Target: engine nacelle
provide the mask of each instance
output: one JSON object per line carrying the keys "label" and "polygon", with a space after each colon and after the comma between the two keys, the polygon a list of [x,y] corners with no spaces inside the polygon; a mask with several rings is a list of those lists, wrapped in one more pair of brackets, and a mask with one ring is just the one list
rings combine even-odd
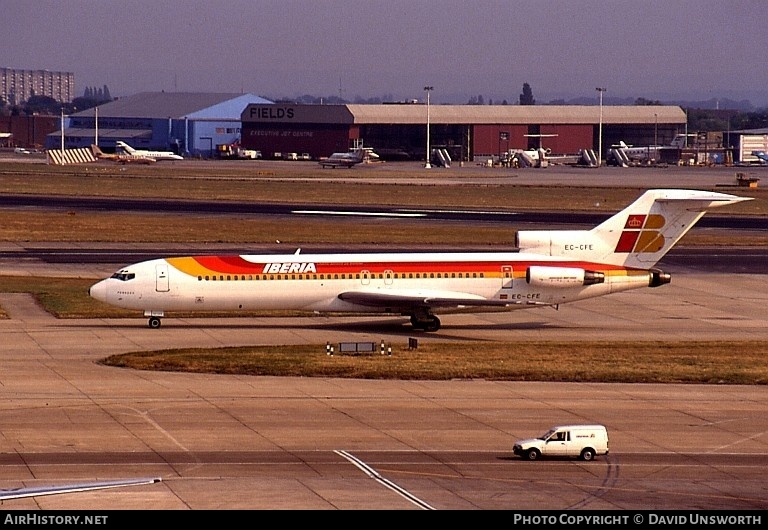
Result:
{"label": "engine nacelle", "polygon": [[651,269],[650,271],[649,287],[656,287],[667,284],[671,282],[671,275],[662,271],[658,269]]}
{"label": "engine nacelle", "polygon": [[596,271],[591,271],[580,268],[564,267],[532,266],[526,270],[526,281],[529,285],[547,287],[574,287],[591,285],[604,283],[605,279],[604,273]]}

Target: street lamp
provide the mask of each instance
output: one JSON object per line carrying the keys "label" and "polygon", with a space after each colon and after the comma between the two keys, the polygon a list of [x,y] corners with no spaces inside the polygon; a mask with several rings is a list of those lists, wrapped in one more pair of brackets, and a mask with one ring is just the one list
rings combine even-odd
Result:
{"label": "street lamp", "polygon": [[64,129],[65,123],[64,116],[64,106],[61,109],[61,165],[65,164],[64,152],[65,150],[65,133]]}
{"label": "street lamp", "polygon": [[597,87],[596,89],[599,93],[599,105],[600,109],[599,120],[599,136],[598,159],[598,167],[602,167],[602,130],[603,108],[603,94],[607,89],[603,87]]}
{"label": "street lamp", "polygon": [[427,111],[426,134],[426,161],[425,168],[431,168],[430,159],[431,158],[430,153],[430,93],[433,89],[433,86],[425,86],[424,89],[426,91],[427,105]]}

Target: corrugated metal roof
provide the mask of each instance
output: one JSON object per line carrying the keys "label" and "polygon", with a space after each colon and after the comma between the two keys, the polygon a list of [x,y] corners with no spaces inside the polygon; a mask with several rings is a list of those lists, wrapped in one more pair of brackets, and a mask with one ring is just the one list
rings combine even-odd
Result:
{"label": "corrugated metal roof", "polygon": [[[118,139],[123,140],[140,138],[149,140],[152,136],[152,131],[148,129],[99,129],[98,134],[100,139]],[[65,136],[82,137],[95,137],[95,129],[91,128],[65,128]],[[61,131],[57,131],[47,136],[56,137],[61,135]]]}
{"label": "corrugated metal roof", "polygon": [[768,134],[768,128],[759,128],[755,129],[749,129],[735,130],[731,130],[730,133],[732,134],[736,133],[737,134],[760,135]]}
{"label": "corrugated metal roof", "polygon": [[[600,120],[600,106],[540,105],[526,106],[516,105],[429,105],[430,122],[446,124],[597,124]],[[686,124],[686,113],[678,106],[604,106],[602,108],[602,123],[607,124]],[[379,105],[361,104],[346,105],[354,118],[354,123],[363,124],[411,124],[426,122],[426,104]]]}
{"label": "corrugated metal roof", "polygon": [[[240,120],[240,113],[247,104],[252,103],[268,104],[270,101],[252,94],[209,93],[161,92],[145,92],[121,98],[99,106],[98,111],[100,117],[123,118],[166,118],[179,119],[197,117]],[[95,107],[72,115],[78,116],[93,117],[96,112]],[[222,113],[227,115],[213,116],[205,110],[218,106]],[[223,104],[235,100],[238,108],[234,111]]]}

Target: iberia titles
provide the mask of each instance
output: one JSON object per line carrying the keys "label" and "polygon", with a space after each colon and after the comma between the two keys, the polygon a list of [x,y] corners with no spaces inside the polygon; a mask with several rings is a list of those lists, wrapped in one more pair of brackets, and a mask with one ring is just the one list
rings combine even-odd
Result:
{"label": "iberia titles", "polygon": [[269,274],[280,274],[303,273],[317,273],[315,262],[285,262],[281,263],[265,263],[262,273]]}

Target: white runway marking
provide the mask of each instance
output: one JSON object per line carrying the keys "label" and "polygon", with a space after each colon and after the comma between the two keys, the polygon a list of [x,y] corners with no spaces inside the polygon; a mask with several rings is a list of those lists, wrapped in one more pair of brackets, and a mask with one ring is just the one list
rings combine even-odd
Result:
{"label": "white runway marking", "polygon": [[334,452],[351,462],[369,476],[414,504],[426,510],[433,510],[435,509],[425,502],[419,499],[404,489],[392,482],[382,476],[372,468],[357,458],[345,451],[336,450]]}
{"label": "white runway marking", "polygon": [[338,216],[338,215],[353,216],[387,217],[426,217],[426,214],[420,213],[398,213],[376,212],[363,212],[341,211],[330,211],[308,210],[292,210],[291,213],[298,214],[325,215]]}

